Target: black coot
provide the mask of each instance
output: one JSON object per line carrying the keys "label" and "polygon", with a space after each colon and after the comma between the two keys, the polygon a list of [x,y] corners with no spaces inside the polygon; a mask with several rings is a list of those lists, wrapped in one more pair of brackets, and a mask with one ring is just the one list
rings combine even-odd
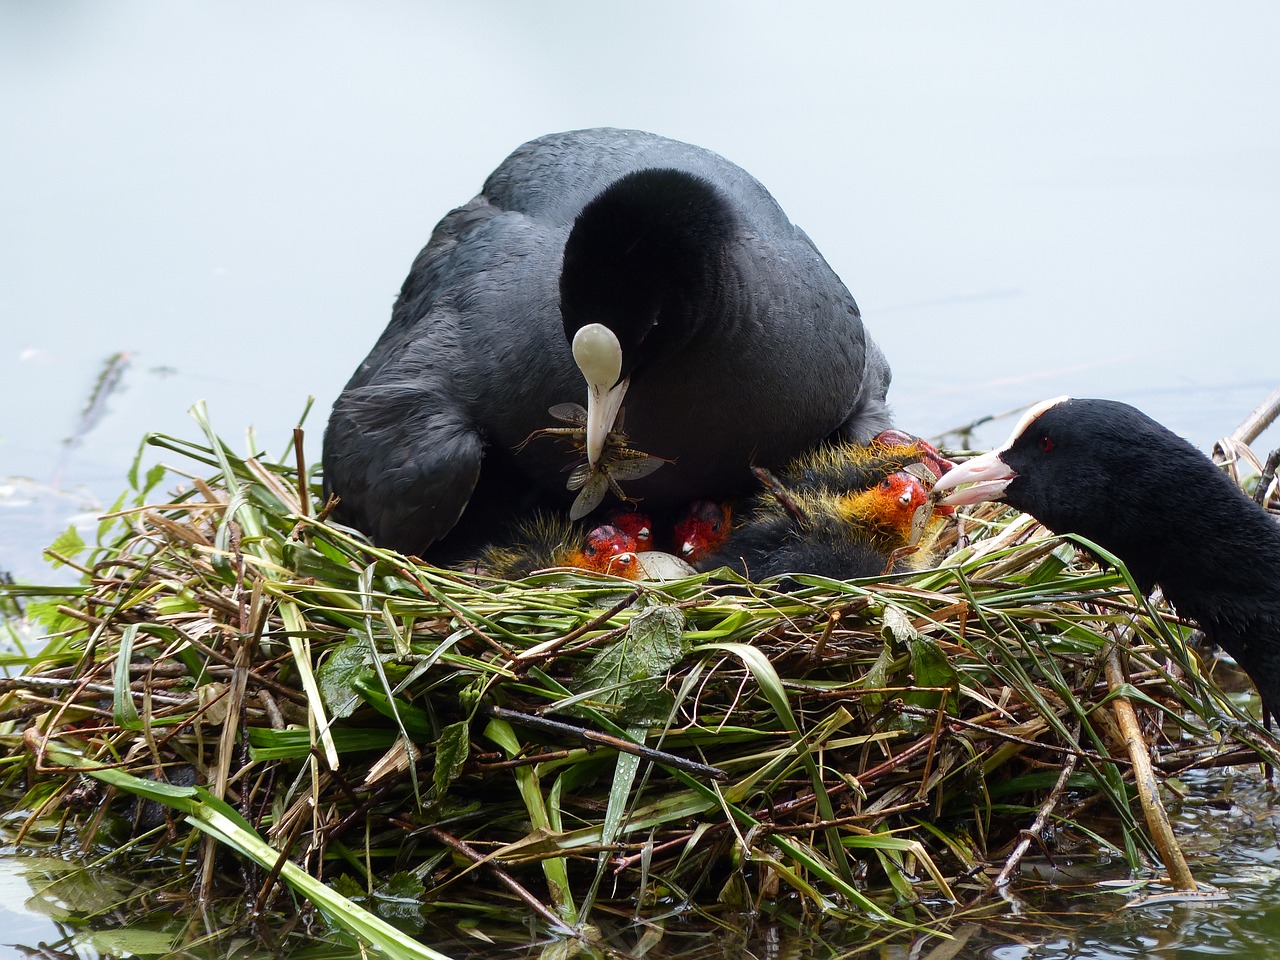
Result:
{"label": "black coot", "polygon": [[1280,716],[1280,526],[1195,447],[1130,405],[1108,400],[1058,398],[1040,403],[1027,412],[1004,447],[964,463],[944,475],[935,487],[944,505],[1000,500],[1034,516],[1054,532],[1081,534],[1122,559],[1144,592],[1159,584],[1179,613],[1195,621],[1210,640],[1224,648],[1254,680],[1268,714]]}
{"label": "black coot", "polygon": [[568,504],[565,472],[578,457],[560,444],[543,438],[516,449],[534,431],[555,424],[547,410],[554,405],[590,399],[596,452],[621,400],[631,447],[669,461],[650,476],[624,483],[625,492],[657,511],[701,498],[722,499],[753,488],[749,465],[778,465],[831,436],[864,441],[887,425],[888,365],[864,331],[854,299],[802,231],[791,223],[762,185],[744,171],[708,150],[642,132],[596,129],[551,135],[520,146],[489,178],[478,197],[443,218],[405,280],[389,325],[336,401],[323,444],[326,489],[342,498],[336,518],[366,532],[379,544],[440,559],[462,556],[534,503]]}

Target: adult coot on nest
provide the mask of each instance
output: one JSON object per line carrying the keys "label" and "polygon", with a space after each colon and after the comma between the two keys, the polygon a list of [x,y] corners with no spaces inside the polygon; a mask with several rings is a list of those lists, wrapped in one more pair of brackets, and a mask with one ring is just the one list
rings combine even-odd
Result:
{"label": "adult coot on nest", "polygon": [[1280,526],[1191,444],[1129,405],[1109,400],[1056,398],[1031,407],[1003,447],[964,463],[944,475],[934,489],[945,494],[940,502],[955,505],[1000,499],[1033,516],[1055,532],[1080,534],[1122,559],[1142,590],[1149,591],[1157,583],[1181,614],[1197,622],[1208,639],[1224,648],[1253,679],[1268,714],[1280,716]]}
{"label": "adult coot on nest", "polygon": [[[762,185],[743,170],[708,150],[642,132],[596,129],[550,135],[520,146],[488,179],[478,197],[443,218],[403,284],[389,325],[336,402],[323,444],[326,489],[342,498],[336,518],[364,531],[380,544],[444,560],[464,554],[534,502],[569,503],[565,474],[574,457],[555,442],[521,442],[550,425],[549,408],[588,398],[578,441],[587,457],[578,484],[605,490],[603,479],[623,478],[626,493],[661,511],[700,498],[722,499],[753,488],[750,465],[778,465],[831,436],[864,441],[889,423],[885,397],[891,372],[865,332],[854,299],[805,234],[791,223]],[[647,477],[625,469],[632,449],[667,462]],[[626,439],[606,441],[624,399]]]}

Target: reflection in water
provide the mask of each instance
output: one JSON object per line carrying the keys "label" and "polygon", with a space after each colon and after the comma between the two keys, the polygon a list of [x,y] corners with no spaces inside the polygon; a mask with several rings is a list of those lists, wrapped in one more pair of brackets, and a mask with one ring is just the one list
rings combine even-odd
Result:
{"label": "reflection in water", "polygon": [[130,365],[132,355],[122,351],[113,354],[106,359],[92,387],[83,409],[71,434],[61,442],[66,447],[76,447],[82,444],[87,434],[94,429],[108,413],[107,402],[118,390],[122,389],[124,376]]}
{"label": "reflection in water", "polygon": [[[12,577],[11,568],[19,570],[20,579],[58,582],[69,578],[69,571],[58,573],[34,564],[34,560],[69,524],[84,534],[94,528],[103,509],[101,498],[82,488],[66,489],[65,479],[69,474],[69,457],[110,414],[109,400],[122,390],[131,359],[129,352],[119,351],[106,358],[90,388],[82,409],[70,434],[61,441],[59,453],[48,481],[19,476],[0,476],[0,503],[6,536],[0,546],[0,572]],[[125,487],[123,470],[101,497],[110,497]]]}

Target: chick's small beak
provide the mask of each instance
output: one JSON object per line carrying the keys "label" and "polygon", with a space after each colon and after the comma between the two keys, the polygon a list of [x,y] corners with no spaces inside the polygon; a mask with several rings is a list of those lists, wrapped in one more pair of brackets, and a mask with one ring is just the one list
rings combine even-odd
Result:
{"label": "chick's small beak", "polygon": [[[933,495],[941,505],[956,506],[1003,499],[1005,488],[1017,475],[998,455],[1000,451],[992,451],[964,462],[945,473],[933,487]],[[961,490],[955,489],[962,484],[972,484]]]}
{"label": "chick's small beak", "polygon": [[625,575],[629,571],[638,563],[638,558],[637,553],[629,551],[615,555],[609,561],[609,572],[621,575]]}

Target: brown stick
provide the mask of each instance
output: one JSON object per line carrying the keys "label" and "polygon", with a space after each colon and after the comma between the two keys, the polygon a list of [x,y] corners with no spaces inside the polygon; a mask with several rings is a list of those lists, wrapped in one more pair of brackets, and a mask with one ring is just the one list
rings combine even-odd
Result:
{"label": "brown stick", "polygon": [[763,467],[751,467],[752,472],[767,490],[778,502],[781,507],[797,522],[805,524],[808,520],[808,513],[794,499],[790,493],[772,473]]}
{"label": "brown stick", "polygon": [[706,777],[719,781],[728,780],[728,774],[716,767],[700,763],[663,751],[586,728],[492,705],[482,705],[478,708],[480,713],[520,725],[576,738],[591,743],[599,744],[695,775]]}
{"label": "brown stick", "polygon": [[1168,872],[1175,889],[1181,892],[1195,892],[1199,889],[1185,859],[1158,794],[1159,785],[1153,770],[1148,746],[1142,735],[1136,712],[1129,700],[1118,692],[1125,684],[1117,640],[1107,653],[1104,664],[1108,684],[1114,696],[1112,702],[1114,714],[1119,725],[1133,766],[1134,779],[1147,825],[1158,852]]}
{"label": "brown stick", "polygon": [[280,873],[295,845],[299,835],[306,822],[303,818],[298,818],[292,826],[287,837],[283,840],[279,854],[276,860],[261,886],[255,899],[253,907],[253,916],[259,916],[265,911],[270,893],[276,884]]}
{"label": "brown stick", "polygon": [[298,492],[301,516],[306,517],[310,516],[311,510],[311,498],[307,480],[307,469],[303,445],[304,432],[302,426],[295,426],[293,430],[293,437],[296,462]]}
{"label": "brown stick", "polygon": [[472,862],[491,871],[495,877],[515,895],[556,929],[565,932],[570,930],[561,919],[499,866],[498,862],[485,856],[461,840],[436,827],[428,826],[419,829]]}
{"label": "brown stick", "polygon": [[1247,444],[1252,443],[1280,414],[1280,387],[1276,387],[1262,402],[1232,433],[1231,439]]}
{"label": "brown stick", "polygon": [[619,613],[636,602],[643,594],[643,587],[637,587],[607,610],[556,639],[538,644],[517,654],[513,658],[517,672],[522,672],[528,665],[550,659],[564,646],[589,632],[602,626]]}
{"label": "brown stick", "polygon": [[1265,463],[1256,488],[1254,496],[1255,503],[1265,507],[1268,492],[1280,466],[1280,447],[1270,453]]}
{"label": "brown stick", "polygon": [[[1043,829],[1065,790],[1070,777],[1074,772],[1078,758],[1077,754],[1071,753],[1067,758],[1058,779],[1038,811],[1031,825],[1021,832],[1022,836],[989,888],[981,893],[977,899],[980,900],[1008,885],[1014,872],[1033,841],[1040,841]],[[1080,727],[1077,723],[1072,736],[1072,741],[1079,741]]]}

